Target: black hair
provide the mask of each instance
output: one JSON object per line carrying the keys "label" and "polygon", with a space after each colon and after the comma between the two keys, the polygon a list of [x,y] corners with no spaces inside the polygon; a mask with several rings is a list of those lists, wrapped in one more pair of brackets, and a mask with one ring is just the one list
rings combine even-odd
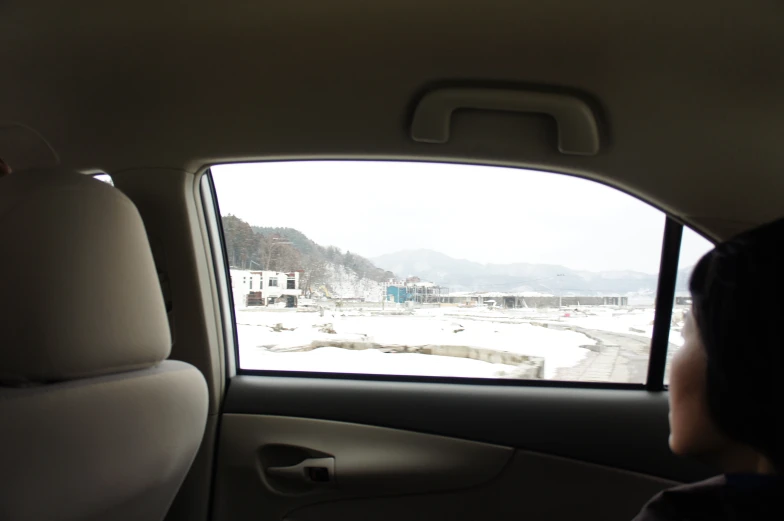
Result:
{"label": "black hair", "polygon": [[779,381],[784,371],[784,218],[739,235],[717,246],[700,259],[693,272],[690,282],[694,318],[707,355],[707,395],[709,411],[714,422],[731,439],[751,446],[770,460],[778,472],[784,468],[784,385]]}

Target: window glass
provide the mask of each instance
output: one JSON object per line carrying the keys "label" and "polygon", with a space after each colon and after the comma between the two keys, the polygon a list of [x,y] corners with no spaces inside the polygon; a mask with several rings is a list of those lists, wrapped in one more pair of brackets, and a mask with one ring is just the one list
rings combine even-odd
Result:
{"label": "window glass", "polygon": [[669,344],[665,369],[664,383],[669,384],[670,366],[672,357],[683,344],[682,330],[685,316],[691,311],[691,296],[689,290],[689,283],[694,267],[702,256],[714,247],[713,243],[709,241],[689,228],[685,226],[683,230],[676,283],[675,299],[669,337]]}
{"label": "window glass", "polygon": [[[507,168],[432,163],[311,161],[224,165],[211,168],[221,209],[232,282],[256,272],[269,283],[253,293],[246,285],[233,287],[241,369],[645,383],[665,215],[647,204],[610,187],[570,176]],[[280,186],[279,191],[266,190],[263,205],[258,196],[263,186]]]}

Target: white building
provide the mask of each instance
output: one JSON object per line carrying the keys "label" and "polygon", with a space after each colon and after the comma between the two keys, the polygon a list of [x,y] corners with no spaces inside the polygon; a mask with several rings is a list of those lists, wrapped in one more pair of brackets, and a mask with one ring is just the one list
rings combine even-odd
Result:
{"label": "white building", "polygon": [[231,283],[235,307],[264,306],[274,305],[278,307],[296,307],[298,299],[301,295],[300,282],[300,272],[296,271],[287,273],[271,271],[258,271],[230,269]]}

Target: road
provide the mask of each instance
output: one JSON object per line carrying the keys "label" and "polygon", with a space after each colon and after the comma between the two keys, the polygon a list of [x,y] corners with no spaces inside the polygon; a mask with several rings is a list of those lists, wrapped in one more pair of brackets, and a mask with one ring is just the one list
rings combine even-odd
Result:
{"label": "road", "polygon": [[[463,320],[474,320],[495,321],[509,323],[527,323],[538,326],[554,329],[569,330],[581,333],[596,341],[596,345],[584,345],[591,352],[576,366],[558,369],[553,380],[625,383],[646,383],[650,345],[650,339],[644,336],[627,333],[612,332],[547,321],[515,318],[502,319],[468,315],[459,317]],[[668,361],[679,347],[675,344],[669,343],[667,357]],[[669,363],[665,372],[665,382],[668,382],[669,372]]]}
{"label": "road", "polygon": [[[558,369],[555,380],[628,383],[645,383],[647,375],[650,346],[650,339],[642,336],[588,329],[571,326],[567,326],[562,328],[582,333],[597,341],[595,346],[587,346],[591,351],[578,365],[568,368]],[[668,350],[668,360],[679,347],[670,342]]]}

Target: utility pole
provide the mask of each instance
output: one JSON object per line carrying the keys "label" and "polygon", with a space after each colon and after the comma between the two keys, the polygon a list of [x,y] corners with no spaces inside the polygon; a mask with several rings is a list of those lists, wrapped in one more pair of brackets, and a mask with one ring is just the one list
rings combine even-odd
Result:
{"label": "utility pole", "polygon": [[[544,284],[540,282],[539,284],[545,288],[551,291],[557,291],[559,304],[558,309],[561,309],[562,305],[562,290],[560,286],[560,281],[558,285],[558,290],[555,290]],[[566,275],[564,274],[557,274],[553,277],[549,277],[552,278],[563,277]]]}
{"label": "utility pole", "polygon": [[[560,282],[560,280],[558,285],[559,287],[559,309],[563,308],[562,307],[562,290]],[[557,274],[556,277],[564,277],[564,274]]]}

